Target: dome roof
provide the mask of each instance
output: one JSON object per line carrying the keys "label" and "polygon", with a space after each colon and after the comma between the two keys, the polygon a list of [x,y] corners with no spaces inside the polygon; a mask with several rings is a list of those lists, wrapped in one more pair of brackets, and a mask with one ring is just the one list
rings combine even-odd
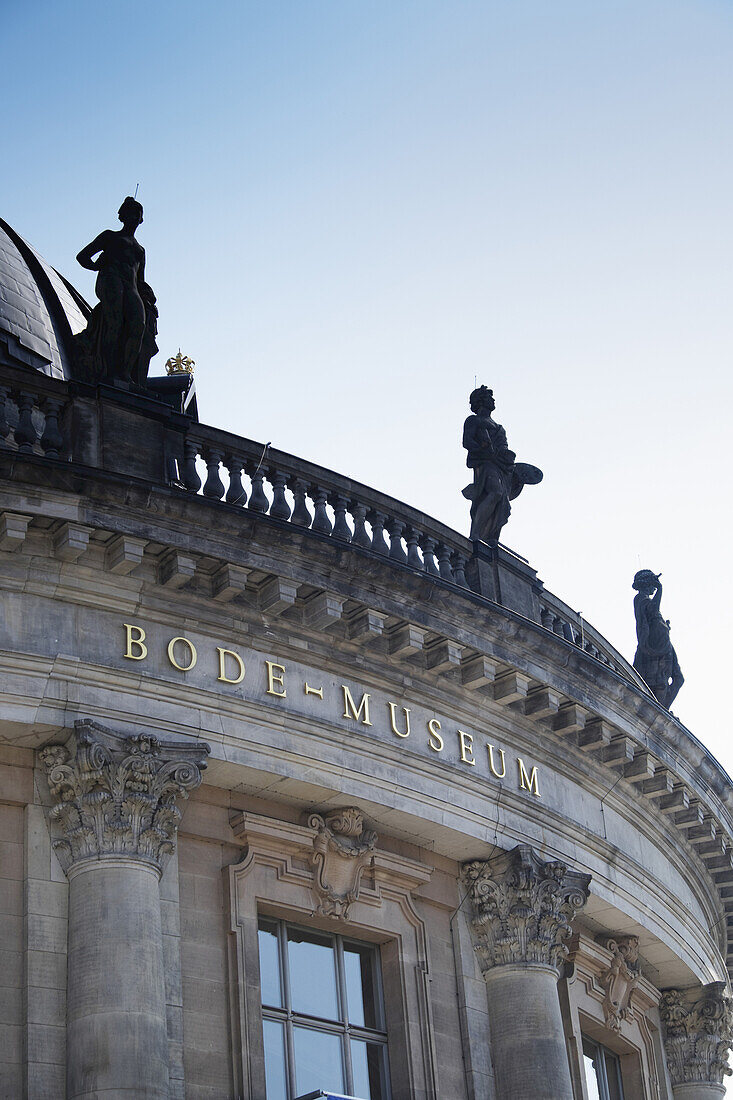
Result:
{"label": "dome roof", "polygon": [[55,377],[67,379],[72,375],[70,348],[70,337],[85,328],[91,309],[79,293],[6,223],[0,218],[0,362],[16,366],[28,366]]}

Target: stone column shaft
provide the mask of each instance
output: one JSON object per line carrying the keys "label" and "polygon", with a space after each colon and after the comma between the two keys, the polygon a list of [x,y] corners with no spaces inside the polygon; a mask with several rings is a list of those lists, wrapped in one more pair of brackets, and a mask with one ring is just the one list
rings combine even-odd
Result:
{"label": "stone column shaft", "polygon": [[100,863],[83,862],[70,870],[67,1026],[68,1057],[67,1100],[116,1097],[122,1093],[157,1100],[167,1100],[169,1094],[168,1045],[158,872],[154,868],[132,860],[123,859]]}
{"label": "stone column shaft", "polygon": [[542,862],[532,848],[523,844],[491,861],[470,863],[463,869],[474,906],[473,928],[476,948],[487,989],[491,1048],[498,1100],[537,1100],[542,1096],[558,1100],[573,1100],[573,1092],[557,984],[567,951],[566,941],[570,936],[570,921],[586,901],[590,876],[571,871],[561,862]]}
{"label": "stone column shaft", "polygon": [[199,784],[209,745],[161,741],[146,734],[123,738],[90,721],[80,721],[69,745],[50,745],[40,751],[53,803],[50,811],[55,849],[69,880],[67,1042],[67,1100],[167,1100],[169,1093],[168,1044],[159,883],[164,859],[173,851],[180,814],[175,801]]}

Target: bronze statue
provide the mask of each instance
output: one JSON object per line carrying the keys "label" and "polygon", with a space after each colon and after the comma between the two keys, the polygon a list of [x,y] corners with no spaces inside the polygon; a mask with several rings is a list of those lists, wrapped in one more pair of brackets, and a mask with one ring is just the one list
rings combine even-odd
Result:
{"label": "bronze statue", "polygon": [[474,471],[474,482],[463,490],[463,495],[471,501],[471,539],[497,546],[500,533],[509,518],[511,509],[510,502],[518,496],[526,484],[538,484],[544,476],[539,468],[528,464],[515,462],[515,453],[509,449],[506,434],[502,426],[493,420],[491,414],[495,408],[493,391],[482,385],[470,394],[471,415],[464,422],[463,445],[467,450],[467,466]]}
{"label": "bronze statue", "polygon": [[670,622],[662,618],[660,610],[662,591],[660,576],[647,569],[636,572],[632,586],[638,594],[634,597],[634,606],[638,644],[633,664],[659,702],[666,708],[670,708],[684,681],[670,637]]}
{"label": "bronze statue", "polygon": [[135,199],[129,196],[123,201],[118,214],[123,229],[116,231],[106,229],[78,254],[77,260],[86,269],[98,272],[95,288],[99,303],[93,310],[86,329],[75,338],[78,362],[83,381],[119,381],[142,388],[146,381],[150,359],[158,350],[156,342],[158,314],[155,295],[144,279],[145,265],[145,251],[133,235],[143,220],[143,206]]}

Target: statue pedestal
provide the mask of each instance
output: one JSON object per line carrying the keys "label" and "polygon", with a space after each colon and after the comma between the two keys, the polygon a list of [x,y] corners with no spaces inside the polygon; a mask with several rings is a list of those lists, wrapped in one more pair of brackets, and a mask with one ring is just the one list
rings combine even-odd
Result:
{"label": "statue pedestal", "polygon": [[118,385],[101,384],[97,386],[76,383],[71,385],[73,400],[68,406],[69,435],[74,441],[74,462],[158,483],[174,480],[175,460],[182,461],[183,440],[190,423],[189,417],[177,411],[163,398]]}
{"label": "statue pedestal", "polygon": [[526,560],[502,545],[494,546],[474,540],[472,556],[467,564],[466,575],[470,588],[481,595],[536,622],[540,622],[540,609],[538,595],[543,583],[537,578],[537,573]]}

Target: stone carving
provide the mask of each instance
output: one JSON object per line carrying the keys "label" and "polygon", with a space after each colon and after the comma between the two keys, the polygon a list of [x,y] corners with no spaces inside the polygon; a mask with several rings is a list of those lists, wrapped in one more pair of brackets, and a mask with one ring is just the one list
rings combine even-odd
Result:
{"label": "stone carving", "polygon": [[509,449],[504,428],[493,420],[491,414],[495,408],[493,391],[482,385],[470,394],[471,415],[464,422],[463,445],[467,450],[467,466],[475,471],[473,483],[463,489],[463,495],[471,501],[471,524],[470,539],[497,545],[500,534],[509,517],[511,509],[510,502],[519,495],[526,484],[538,484],[544,476],[539,468],[528,464],[515,462],[515,453]]}
{"label": "stone carving", "polygon": [[313,890],[317,900],[317,912],[335,918],[348,919],[350,906],[358,897],[362,873],[376,844],[377,836],[376,832],[364,829],[363,815],[358,808],[350,807],[334,811],[324,816],[314,814],[309,817],[308,825],[315,830],[311,860],[314,870]]}
{"label": "stone carving", "polygon": [[600,976],[600,981],[605,991],[603,1007],[606,1026],[612,1030],[620,1032],[622,1021],[634,1019],[631,997],[641,975],[639,960],[639,938],[634,935],[612,936],[598,936],[598,941],[612,953],[611,965]]}
{"label": "stone carving", "polygon": [[156,340],[158,311],[154,292],[145,281],[145,251],[133,235],[143,220],[143,206],[129,195],[121,205],[118,216],[123,225],[121,231],[105,230],[78,253],[77,260],[86,269],[98,272],[95,289],[99,302],[92,312],[86,329],[75,337],[75,345],[78,373],[81,380],[91,382],[120,382],[142,388],[146,382],[150,360],[158,351]]}
{"label": "stone carving", "polygon": [[660,576],[645,568],[637,572],[631,586],[638,592],[634,599],[634,607],[638,644],[633,664],[660,703],[669,710],[684,681],[670,637],[670,622],[662,618],[660,610],[662,591]]}
{"label": "stone carving", "polygon": [[659,1007],[666,1034],[664,1045],[672,1084],[704,1083],[714,1085],[721,1085],[725,1076],[733,1073],[728,1065],[728,1054],[733,1038],[733,1007],[724,982],[714,982],[700,990],[685,991],[673,988],[663,991]]}
{"label": "stone carving", "polygon": [[464,875],[473,903],[473,926],[477,941],[476,950],[484,973],[497,966],[509,964],[517,966],[537,964],[552,968],[559,974],[568,952],[567,940],[571,937],[571,921],[587,900],[591,875],[570,870],[560,861],[543,861],[529,845],[518,845],[515,849],[489,861],[474,861],[464,865]]}
{"label": "stone carving", "polygon": [[38,752],[45,769],[53,802],[50,815],[61,836],[53,842],[64,871],[82,860],[126,856],[141,860],[162,869],[163,857],[174,851],[177,828],[181,815],[175,801],[200,784],[209,749],[206,743],[166,742],[147,734],[122,737],[89,720],[75,722],[75,745],[72,752],[67,745],[51,744]]}

